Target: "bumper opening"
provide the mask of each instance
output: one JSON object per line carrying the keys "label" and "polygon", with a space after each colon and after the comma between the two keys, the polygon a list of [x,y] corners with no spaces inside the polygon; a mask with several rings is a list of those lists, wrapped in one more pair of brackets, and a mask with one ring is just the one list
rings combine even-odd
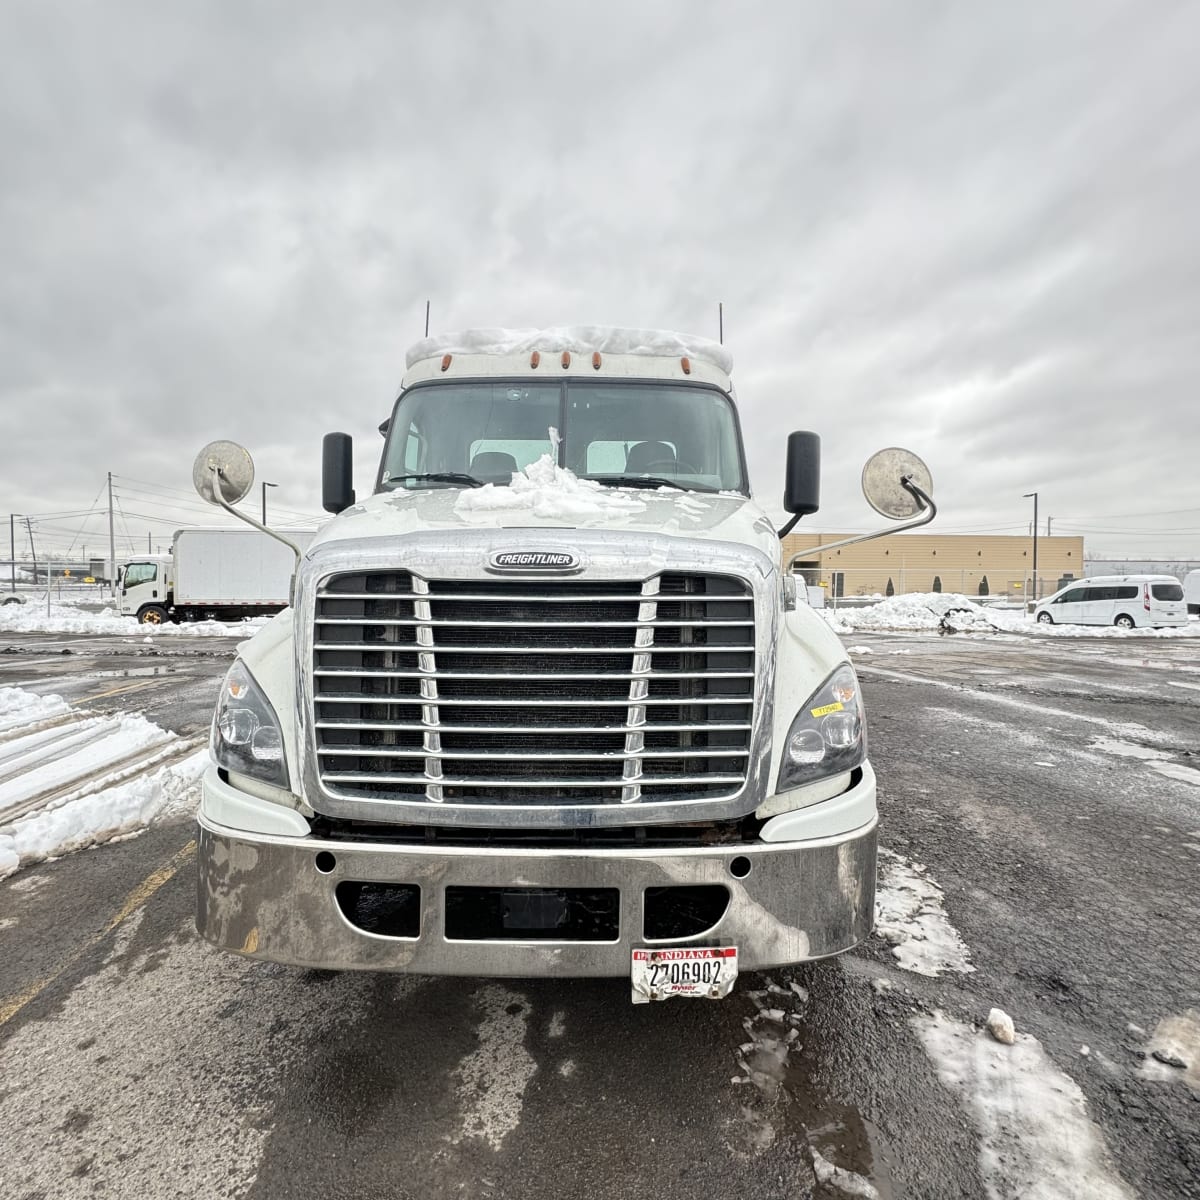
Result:
{"label": "bumper opening", "polygon": [[648,887],[644,894],[644,937],[648,940],[662,940],[684,938],[700,935],[715,927],[725,915],[730,902],[730,890],[723,885]]}
{"label": "bumper opening", "polygon": [[445,892],[445,938],[452,941],[552,939],[558,941],[585,942],[609,942],[618,940],[620,893],[618,888],[512,888],[448,886]]}
{"label": "bumper opening", "polygon": [[337,905],[342,914],[351,925],[368,933],[395,938],[418,938],[420,933],[421,900],[420,887],[413,885],[346,880],[339,883],[335,891]]}

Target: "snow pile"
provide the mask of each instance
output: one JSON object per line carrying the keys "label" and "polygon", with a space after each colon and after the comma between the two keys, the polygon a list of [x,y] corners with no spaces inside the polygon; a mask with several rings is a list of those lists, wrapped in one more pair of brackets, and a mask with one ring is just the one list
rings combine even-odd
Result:
{"label": "snow pile", "polygon": [[196,808],[199,796],[199,781],[210,759],[206,748],[200,748],[182,762],[162,767],[157,771],[79,798],[61,806],[24,818],[0,834],[0,878],[34,862],[91,846],[140,830],[165,817],[185,815]]}
{"label": "snow pile", "polygon": [[943,1084],[960,1095],[973,1117],[980,1137],[979,1168],[990,1197],[1086,1197],[1090,1200],[1133,1200],[1133,1195],[1109,1164],[1101,1134],[1089,1117],[1082,1091],[1072,1079],[1058,1070],[1035,1038],[1020,1033],[1009,1047],[965,1025],[937,1013],[910,1020]]}
{"label": "snow pile", "polygon": [[955,631],[1008,631],[1027,630],[1029,623],[1021,616],[984,608],[964,595],[949,593],[911,593],[885,599],[877,604],[862,608],[825,609],[820,612],[837,632],[851,632],[861,630],[936,630],[949,628]]}
{"label": "snow pile", "polygon": [[[155,762],[187,750],[188,743],[139,715],[92,717],[80,715],[78,720],[7,737],[0,747],[0,878],[30,863],[102,842],[144,828],[161,817],[193,808],[197,797],[195,785],[208,760],[207,750],[200,747],[182,761],[153,768]],[[0,689],[0,731],[38,724],[46,718],[71,711],[59,697],[39,697],[14,689]],[[25,814],[21,809],[44,802],[43,806]]]}
{"label": "snow pile", "polygon": [[910,593],[887,598],[876,604],[860,608],[821,609],[820,614],[837,633],[850,633],[867,630],[1019,633],[1047,637],[1150,637],[1161,638],[1194,637],[1200,634],[1200,624],[1191,621],[1187,626],[1122,630],[1112,625],[1089,626],[1073,624],[1048,624],[1037,622],[1020,610],[985,607],[965,595],[953,593]]}
{"label": "snow pile", "polygon": [[944,912],[942,890],[921,865],[912,863],[887,850],[880,850],[880,877],[876,898],[876,930],[892,945],[892,953],[902,968],[927,976],[936,976],[945,971],[974,973],[968,950]]}
{"label": "snow pile", "polygon": [[52,604],[48,615],[44,602],[23,605],[0,606],[0,633],[37,633],[90,634],[106,636],[193,636],[246,637],[266,624],[270,617],[246,618],[238,622],[202,621],[181,624],[141,625],[133,616],[122,616],[113,609],[105,609],[98,613],[83,613],[66,605]]}
{"label": "snow pile", "polygon": [[544,454],[535,462],[513,474],[511,485],[502,486],[491,484],[463,491],[455,504],[455,512],[468,518],[491,514],[528,513],[537,518],[583,520],[636,513],[646,510],[645,502],[620,489],[605,487],[591,480],[582,479],[569,470],[558,466],[549,454]]}
{"label": "snow pile", "polygon": [[55,717],[70,711],[70,707],[59,695],[41,696],[14,687],[0,687],[0,735],[4,732]]}
{"label": "snow pile", "polygon": [[579,326],[542,329],[483,328],[440,334],[418,341],[407,352],[406,361],[408,368],[428,358],[439,358],[446,354],[499,355],[542,353],[605,354],[682,358],[686,357],[707,362],[728,375],[732,370],[732,355],[726,347],[707,338],[660,330],[647,330],[602,326]]}

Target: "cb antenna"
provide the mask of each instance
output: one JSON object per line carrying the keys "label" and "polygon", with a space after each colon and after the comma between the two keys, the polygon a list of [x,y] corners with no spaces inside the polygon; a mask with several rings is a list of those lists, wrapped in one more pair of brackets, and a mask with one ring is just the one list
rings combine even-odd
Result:
{"label": "cb antenna", "polygon": [[723,344],[723,303],[719,302],[718,306],[719,324],[719,340],[720,344]]}
{"label": "cb antenna", "polygon": [[425,333],[424,335],[427,339],[429,335],[430,317],[430,302],[427,298],[425,314]]}

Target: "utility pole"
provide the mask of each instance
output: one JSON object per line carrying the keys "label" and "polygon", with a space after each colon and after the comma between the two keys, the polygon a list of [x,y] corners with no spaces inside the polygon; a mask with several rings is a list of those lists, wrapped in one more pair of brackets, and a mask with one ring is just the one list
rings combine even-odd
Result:
{"label": "utility pole", "polygon": [[279,484],[264,481],[261,486],[262,506],[262,523],[265,527],[267,523],[266,491],[267,487],[274,488]]}
{"label": "utility pole", "polygon": [[10,514],[10,545],[11,567],[11,592],[16,593],[15,539],[15,514]]}
{"label": "utility pole", "polygon": [[719,324],[719,342],[723,345],[723,302],[719,302],[718,306]]}
{"label": "utility pole", "polygon": [[24,519],[26,524],[33,564],[33,572],[34,582],[36,585],[37,566],[36,551],[32,531],[32,524],[30,519],[27,515]]}
{"label": "utility pole", "polygon": [[1032,498],[1034,503],[1032,548],[1033,560],[1032,566],[1033,576],[1033,597],[1035,606],[1038,600],[1038,492],[1024,494],[1024,498]]}
{"label": "utility pole", "polygon": [[107,477],[108,481],[108,514],[110,551],[108,569],[108,578],[112,597],[116,598],[115,578],[116,574],[115,557],[115,545],[112,482],[112,474],[110,470]]}
{"label": "utility pole", "polygon": [[149,556],[153,553],[152,546],[152,536],[150,530],[147,533],[147,552]]}
{"label": "utility pole", "polygon": [[[429,335],[430,319],[430,313],[431,301],[427,299],[425,314],[425,336],[427,339]],[[263,523],[265,524],[265,519]]]}
{"label": "utility pole", "polygon": [[1046,536],[1049,537],[1051,536],[1052,517],[1047,517],[1047,525]]}

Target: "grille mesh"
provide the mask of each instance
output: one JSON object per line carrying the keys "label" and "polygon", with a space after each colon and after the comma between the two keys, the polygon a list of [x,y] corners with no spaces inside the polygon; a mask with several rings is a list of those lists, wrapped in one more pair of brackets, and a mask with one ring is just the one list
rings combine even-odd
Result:
{"label": "grille mesh", "polygon": [[437,581],[394,570],[340,574],[326,581],[317,594],[314,637],[314,719],[319,775],[330,793],[348,797],[508,805],[617,804],[659,799],[718,799],[735,795],[746,781],[753,713],[754,615],[750,586],[731,576],[670,572],[643,582],[590,582],[581,580]]}

